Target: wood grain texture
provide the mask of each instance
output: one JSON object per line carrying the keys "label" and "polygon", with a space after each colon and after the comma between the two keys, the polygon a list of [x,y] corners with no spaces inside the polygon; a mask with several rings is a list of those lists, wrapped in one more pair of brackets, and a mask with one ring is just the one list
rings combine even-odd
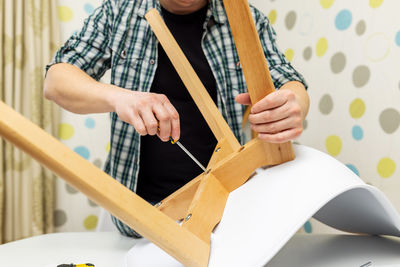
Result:
{"label": "wood grain texture", "polygon": [[275,165],[292,160],[294,157],[294,153],[291,146],[289,147],[283,146],[287,150],[283,150],[281,146],[277,146],[273,144],[266,143],[258,138],[253,139],[236,152],[229,155],[222,160],[215,164],[211,170],[211,172],[229,192],[231,192],[245,183],[255,170],[260,167],[268,165]]}
{"label": "wood grain texture", "polygon": [[270,75],[267,63],[251,13],[247,0],[223,0],[228,19],[239,57],[252,103],[254,104],[270,93],[274,92],[275,88]]}
{"label": "wood grain texture", "polygon": [[171,218],[176,221],[183,219],[187,214],[190,205],[200,183],[203,177],[203,173],[198,176],[186,184],[170,195],[166,198],[162,200],[158,209]]}
{"label": "wood grain texture", "polygon": [[95,202],[123,221],[139,233],[174,257],[186,266],[207,266],[209,255],[209,245],[187,230],[181,227],[174,221],[112,178],[61,143],[50,135],[5,104],[0,101],[0,135],[30,155],[43,165],[48,168]]}
{"label": "wood grain texture", "polygon": [[217,144],[211,157],[209,162],[207,166],[207,169],[212,169],[215,164],[225,158],[230,154],[234,152],[235,152],[229,144],[227,139],[226,138],[222,138]]}
{"label": "wood grain texture", "polygon": [[233,149],[237,149],[240,145],[229,126],[221,114],[199,78],[177,43],[166,25],[156,9],[151,9],[145,16],[153,31],[157,37],[166,53],[190,94],[206,121],[218,141],[225,137]]}
{"label": "wood grain texture", "polygon": [[205,175],[199,186],[187,213],[191,217],[187,220],[184,220],[182,226],[199,237],[208,244],[210,243],[211,233],[214,228],[220,221],[222,217],[229,194],[225,187],[211,174]]}
{"label": "wood grain texture", "polygon": [[[269,70],[268,66],[254,21],[252,17],[249,5],[247,0],[223,0],[229,23],[235,43],[241,64],[252,103],[256,103],[267,95],[275,91],[275,89]],[[266,148],[270,148],[273,150],[271,151],[266,150],[267,154],[277,150],[284,151],[288,151],[294,158],[294,154],[291,142],[287,142],[280,144],[271,144]],[[253,138],[255,135],[253,132]]]}
{"label": "wood grain texture", "polygon": [[[201,174],[183,186],[163,200],[162,200],[159,207],[159,211],[160,210],[171,218],[176,221],[183,219],[187,214],[189,208],[196,193],[201,180],[205,175]],[[224,138],[218,142],[216,146],[209,162],[206,169],[212,168],[216,163],[225,158],[230,154],[234,152],[230,146],[226,138]]]}

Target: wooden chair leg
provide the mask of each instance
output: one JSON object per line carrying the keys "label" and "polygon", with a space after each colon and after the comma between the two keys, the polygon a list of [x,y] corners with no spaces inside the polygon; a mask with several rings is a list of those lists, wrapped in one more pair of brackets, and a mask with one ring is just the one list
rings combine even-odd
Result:
{"label": "wooden chair leg", "polygon": [[0,101],[0,136],[4,138],[29,154],[40,163],[48,168],[102,207],[131,227],[140,234],[164,250],[186,266],[206,267],[208,262],[210,246],[192,233],[181,227],[173,220],[152,206],[130,190],[64,145],[53,137]]}
{"label": "wooden chair leg", "polygon": [[241,146],[234,134],[225,120],[209,94],[181,49],[156,9],[152,9],[146,13],[145,17],[153,31],[180,77],[185,86],[199,109],[214,135],[218,141],[219,141],[225,137],[232,148],[237,148]]}

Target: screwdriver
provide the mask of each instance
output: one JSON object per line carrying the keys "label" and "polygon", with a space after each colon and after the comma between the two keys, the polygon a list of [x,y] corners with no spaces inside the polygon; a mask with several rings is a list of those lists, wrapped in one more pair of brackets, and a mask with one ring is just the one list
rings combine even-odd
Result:
{"label": "screwdriver", "polygon": [[90,263],[85,263],[87,264],[65,264],[57,265],[57,267],[83,267],[96,266]]}
{"label": "screwdriver", "polygon": [[[192,160],[205,172],[206,172],[206,168],[188,151],[178,140],[175,141],[170,135],[169,140],[172,144],[177,144]],[[157,130],[159,132],[160,132],[160,128],[158,125]]]}
{"label": "screwdriver", "polygon": [[172,144],[176,144],[192,159],[205,173],[206,171],[206,170],[204,166],[187,150],[178,140],[176,142],[171,136],[169,139]]}

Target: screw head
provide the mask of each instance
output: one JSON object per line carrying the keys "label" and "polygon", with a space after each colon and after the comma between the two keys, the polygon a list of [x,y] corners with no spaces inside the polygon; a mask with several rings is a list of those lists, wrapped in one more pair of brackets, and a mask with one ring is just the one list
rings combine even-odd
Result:
{"label": "screw head", "polygon": [[160,207],[162,204],[161,200],[160,202],[159,202],[156,204],[155,205],[156,208]]}
{"label": "screw head", "polygon": [[185,218],[185,221],[188,221],[192,216],[192,214],[188,214]]}

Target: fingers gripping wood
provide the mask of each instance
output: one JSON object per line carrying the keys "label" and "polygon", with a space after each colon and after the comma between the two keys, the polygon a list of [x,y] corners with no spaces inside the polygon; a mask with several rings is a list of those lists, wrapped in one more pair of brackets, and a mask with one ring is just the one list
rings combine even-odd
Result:
{"label": "fingers gripping wood", "polygon": [[[252,103],[256,103],[267,95],[275,91],[275,89],[269,70],[268,66],[254,21],[252,17],[249,5],[247,0],[223,0],[228,19],[239,57]],[[282,144],[270,144],[270,146],[273,150],[288,151],[292,154],[294,160],[294,153],[290,141]]]}

